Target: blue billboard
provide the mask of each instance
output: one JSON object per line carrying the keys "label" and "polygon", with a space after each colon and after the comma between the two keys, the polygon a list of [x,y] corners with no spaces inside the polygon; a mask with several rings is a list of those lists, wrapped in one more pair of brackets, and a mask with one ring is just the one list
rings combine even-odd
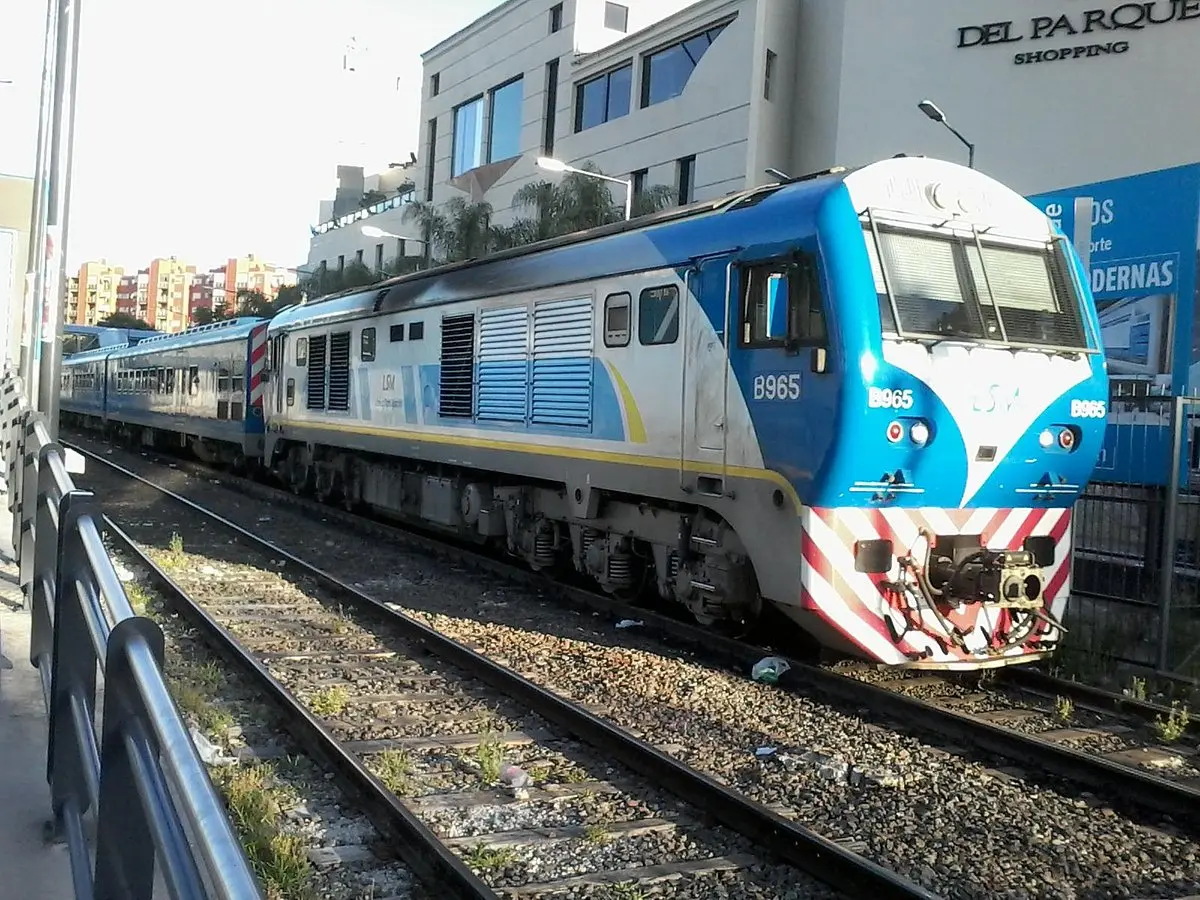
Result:
{"label": "blue billboard", "polygon": [[[1198,247],[1200,243],[1200,163],[1068,188],[1029,197],[1070,237],[1077,241],[1090,230],[1090,282],[1096,300],[1113,389],[1106,443],[1095,478],[1121,482],[1163,484],[1168,469],[1170,401],[1149,401],[1137,398],[1180,395],[1200,390],[1200,317],[1196,316]],[[1076,200],[1090,200],[1091,222],[1076,222]]]}

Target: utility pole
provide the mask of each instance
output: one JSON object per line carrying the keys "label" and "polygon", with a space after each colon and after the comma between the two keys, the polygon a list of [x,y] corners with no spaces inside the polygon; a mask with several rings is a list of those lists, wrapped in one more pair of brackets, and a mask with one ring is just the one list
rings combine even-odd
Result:
{"label": "utility pole", "polygon": [[15,303],[12,328],[20,335],[19,370],[28,403],[33,407],[37,399],[35,352],[38,344],[40,319],[38,301],[45,272],[47,197],[49,185],[50,144],[53,131],[52,108],[54,91],[59,0],[47,0],[47,9],[37,143],[27,271],[20,308]]}
{"label": "utility pole", "polygon": [[62,346],[62,321],[63,289],[66,282],[66,248],[78,73],[79,29],[81,0],[58,0],[52,118],[54,123],[50,145],[49,183],[46,193],[46,270],[39,296],[40,314],[37,407],[44,415],[52,438],[57,437]]}

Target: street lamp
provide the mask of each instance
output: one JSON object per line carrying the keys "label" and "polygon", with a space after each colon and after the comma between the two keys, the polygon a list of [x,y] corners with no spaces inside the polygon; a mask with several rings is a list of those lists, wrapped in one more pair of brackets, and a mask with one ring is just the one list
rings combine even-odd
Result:
{"label": "street lamp", "polygon": [[929,119],[944,126],[967,147],[969,155],[969,167],[974,168],[975,145],[969,141],[948,122],[944,113],[932,100],[925,99],[919,102],[918,107]]}
{"label": "street lamp", "polygon": [[392,238],[403,242],[412,241],[420,243],[424,248],[424,254],[426,268],[429,268],[431,248],[430,242],[422,238],[418,238],[402,235],[395,234],[373,225],[365,224],[361,226],[361,233],[366,237],[375,239],[382,238]]}
{"label": "street lamp", "polygon": [[571,173],[623,185],[625,189],[625,216],[626,222],[632,218],[633,187],[632,181],[613,177],[590,171],[573,167],[557,159],[546,157],[538,157],[537,162],[538,167],[548,171],[559,173]]}

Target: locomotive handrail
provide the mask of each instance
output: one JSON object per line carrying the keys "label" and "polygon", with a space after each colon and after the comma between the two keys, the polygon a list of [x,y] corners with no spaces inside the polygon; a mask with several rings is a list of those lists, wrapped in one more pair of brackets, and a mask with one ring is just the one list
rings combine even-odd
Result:
{"label": "locomotive handrail", "polygon": [[[49,721],[47,771],[53,819],[47,829],[67,843],[75,897],[152,897],[157,863],[169,894],[178,900],[259,898],[263,896],[190,736],[171,699],[161,668],[165,640],[156,623],[134,613],[101,538],[94,495],[76,488],[68,472],[62,448],[51,440],[43,417],[28,407],[19,378],[7,372],[0,374],[0,438],[3,442],[15,547],[26,608],[31,614],[30,662],[39,670]],[[97,738],[97,667],[103,676],[101,721]],[[93,847],[84,824],[90,812],[96,836]]]}

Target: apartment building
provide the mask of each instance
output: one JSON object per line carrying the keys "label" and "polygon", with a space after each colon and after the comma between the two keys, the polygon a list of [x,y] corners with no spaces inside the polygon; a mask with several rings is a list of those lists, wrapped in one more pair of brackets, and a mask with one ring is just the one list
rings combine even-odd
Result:
{"label": "apartment building", "polygon": [[146,316],[139,316],[158,332],[178,332],[184,330],[188,321],[188,306],[190,285],[196,274],[196,267],[174,257],[153,259],[147,268],[146,301]]}
{"label": "apartment building", "polygon": [[1180,113],[1192,109],[1192,61],[1200,41],[1200,5],[1191,0],[1096,4],[1094,9],[1048,8],[1042,0],[985,0],[969,5],[910,0],[706,0],[688,3],[665,0],[509,0],[425,53],[420,158],[415,178],[419,198],[440,204],[455,196],[491,202],[499,221],[510,215],[513,193],[532,180],[556,177],[536,167],[543,154],[573,165],[592,162],[609,175],[630,179],[635,192],[650,184],[670,184],[679,202],[712,198],[778,178],[773,172],[800,174],[839,165],[853,166],[905,152],[967,161],[967,151],[952,134],[917,110],[918,101],[931,98],[977,149],[977,166],[1022,192],[1032,193],[1200,160],[1200,117]]}
{"label": "apartment building", "polygon": [[67,292],[65,321],[82,325],[95,325],[107,317],[120,311],[119,298],[124,269],[109,264],[104,260],[86,262],[82,264],[76,277],[70,280]]}

